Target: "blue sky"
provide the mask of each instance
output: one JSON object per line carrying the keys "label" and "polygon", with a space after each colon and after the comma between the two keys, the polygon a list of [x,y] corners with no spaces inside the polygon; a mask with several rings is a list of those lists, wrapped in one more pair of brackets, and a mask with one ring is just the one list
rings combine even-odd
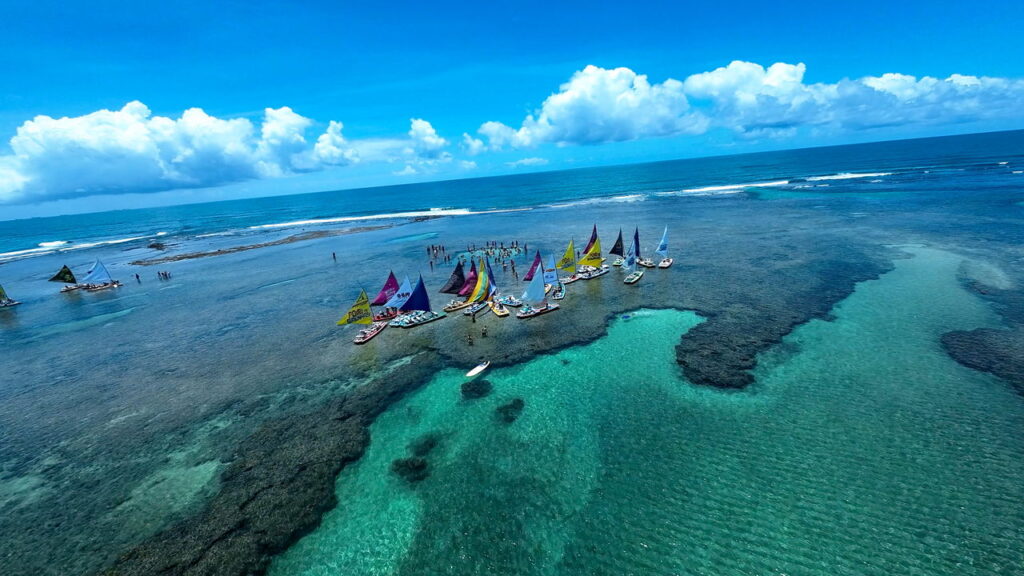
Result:
{"label": "blue sky", "polygon": [[[1024,20],[1024,2],[995,2],[976,8],[962,2],[859,2],[854,9],[825,2],[632,3],[471,2],[361,3],[184,2],[148,6],[135,2],[41,1],[5,5],[0,39],[0,218],[185,202],[762,150],[1024,127],[1024,45],[1017,25]],[[192,107],[203,111],[179,122]]]}

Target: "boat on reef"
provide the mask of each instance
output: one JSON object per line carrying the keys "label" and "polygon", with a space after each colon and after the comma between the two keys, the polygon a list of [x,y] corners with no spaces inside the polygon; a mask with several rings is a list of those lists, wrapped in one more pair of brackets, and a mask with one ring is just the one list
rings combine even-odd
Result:
{"label": "boat on reef", "polygon": [[527,272],[523,277],[523,281],[531,281],[538,271],[542,271],[542,259],[539,250],[535,253],[535,257],[530,267]]}
{"label": "boat on reef", "polygon": [[566,292],[565,283],[564,285],[560,280],[555,286],[554,290],[551,296],[555,300],[561,300],[565,298]]}
{"label": "boat on reef", "polygon": [[558,309],[560,305],[547,302],[544,287],[544,283],[543,274],[538,274],[534,276],[523,295],[522,298],[526,303],[516,314],[517,318],[525,319],[541,315]]}
{"label": "boat on reef", "polygon": [[489,300],[488,305],[492,313],[496,316],[500,318],[507,317],[510,313],[507,307],[499,300]]}
{"label": "boat on reef", "polygon": [[492,296],[494,292],[494,287],[491,280],[493,273],[490,268],[489,263],[485,258],[481,258],[478,268],[474,266],[478,272],[476,276],[475,283],[465,302],[467,306],[459,306],[459,308],[465,308],[462,313],[467,316],[475,316],[481,312],[486,312],[489,308],[487,302]]}
{"label": "boat on reef", "polygon": [[603,263],[605,259],[601,256],[601,245],[595,225],[591,240],[588,244],[587,249],[578,263],[579,265],[577,272],[579,279],[589,280],[600,276],[607,272],[608,266]]}
{"label": "boat on reef", "polygon": [[405,300],[396,307],[402,313],[388,323],[392,327],[410,328],[425,324],[445,317],[447,313],[432,311],[428,294],[421,275],[417,284]]}
{"label": "boat on reef", "polygon": [[390,308],[381,311],[373,315],[373,320],[376,322],[387,321],[392,319],[396,317],[399,313],[397,309],[390,309]]}
{"label": "boat on reef", "polygon": [[393,272],[389,270],[389,275],[382,288],[374,299],[370,304],[371,306],[385,306],[384,310],[377,313],[373,314],[373,321],[378,322],[387,321],[397,316],[398,312],[397,308],[387,306],[388,301],[392,299],[399,290],[400,286]]}
{"label": "boat on reef", "polygon": [[474,303],[472,301],[458,300],[457,299],[451,301],[446,305],[442,308],[446,312],[453,312],[473,305]]}
{"label": "boat on reef", "polygon": [[616,241],[611,250],[609,250],[609,254],[619,256],[612,262],[612,266],[621,266],[624,262],[625,253],[623,247],[623,241],[622,230],[620,229]]}
{"label": "boat on reef", "polygon": [[625,262],[622,268],[629,272],[623,281],[626,284],[636,284],[644,276],[644,270],[637,266],[638,262],[636,256],[639,244],[638,229],[635,231],[632,243],[625,257]]}
{"label": "boat on reef", "polygon": [[388,326],[388,322],[382,321],[373,322],[370,327],[359,331],[355,338],[353,339],[353,343],[357,345],[361,345],[368,342],[381,332]]}
{"label": "boat on reef", "polygon": [[487,369],[491,365],[490,361],[485,361],[472,369],[466,373],[466,377],[470,378],[474,377],[478,375]]}
{"label": "boat on reef", "polygon": [[9,297],[4,288],[0,284],[0,308],[10,308],[16,306],[21,303]]}
{"label": "boat on reef", "polygon": [[113,279],[103,264],[97,259],[89,270],[86,276],[79,285],[79,288],[90,292],[94,292],[121,287],[122,284],[117,280]]}
{"label": "boat on reef", "polygon": [[463,314],[467,316],[474,316],[481,312],[489,309],[488,302],[483,301],[481,302],[476,302],[472,303],[469,307],[463,310]]}
{"label": "boat on reef", "polygon": [[523,302],[519,299],[511,295],[505,295],[497,299],[497,302],[503,306],[517,308],[522,306]]}
{"label": "boat on reef", "polygon": [[668,257],[668,242],[667,237],[668,229],[666,225],[663,235],[655,253],[663,257],[657,266],[663,269],[668,268],[673,264],[673,259]]}
{"label": "boat on reef", "polygon": [[66,285],[59,290],[63,293],[74,291],[79,289],[80,287],[76,278],[70,268],[65,264],[54,276],[49,279],[50,282],[59,282]]}
{"label": "boat on reef", "polygon": [[[461,296],[468,296],[474,288],[477,282],[478,274],[475,261],[471,265],[470,273],[466,276],[463,271],[463,263],[459,262],[449,279],[441,291],[443,293],[455,294]],[[467,307],[473,304],[473,300],[465,299],[466,300],[453,299],[442,308],[446,312],[453,312]]]}

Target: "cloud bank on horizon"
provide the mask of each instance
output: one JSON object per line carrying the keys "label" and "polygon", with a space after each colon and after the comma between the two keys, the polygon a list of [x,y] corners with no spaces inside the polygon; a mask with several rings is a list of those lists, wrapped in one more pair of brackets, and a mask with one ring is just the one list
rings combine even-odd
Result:
{"label": "cloud bank on horizon", "polygon": [[[516,127],[493,121],[484,122],[473,135],[462,133],[461,150],[470,157],[502,150],[535,149],[544,145],[591,145],[661,137],[696,136],[715,130],[727,130],[742,138],[787,138],[804,129],[824,135],[906,125],[939,126],[1024,117],[1024,80],[954,74],[944,79],[891,73],[832,83],[804,83],[805,64],[776,63],[768,67],[736,60],[722,68],[656,83],[628,68],[606,69],[591,65],[577,72]],[[411,118],[409,132],[398,137],[346,139],[341,122],[330,120],[324,132],[312,139],[306,135],[315,122],[287,108],[267,108],[259,127],[246,118],[220,119],[197,108],[187,109],[178,119],[155,115],[142,103],[134,100],[117,111],[101,110],[74,118],[37,117],[22,124],[10,140],[11,154],[0,155],[0,203],[29,203],[104,194],[152,192],[223,185],[246,180],[278,177],[358,164],[383,163],[405,166],[393,174],[409,176],[447,163],[464,170],[477,167],[474,161],[453,162],[452,145],[425,119]],[[507,167],[546,165],[546,160],[534,156],[503,164]]]}

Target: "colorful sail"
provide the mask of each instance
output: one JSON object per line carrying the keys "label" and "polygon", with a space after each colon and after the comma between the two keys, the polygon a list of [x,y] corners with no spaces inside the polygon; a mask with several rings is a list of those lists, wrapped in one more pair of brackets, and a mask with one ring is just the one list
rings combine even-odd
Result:
{"label": "colorful sail", "polygon": [[410,296],[403,305],[399,307],[402,312],[415,311],[431,311],[429,297],[421,275],[415,288]]}
{"label": "colorful sail", "polygon": [[411,296],[412,292],[411,284],[409,279],[406,275],[402,284],[391,298],[385,302],[384,306],[391,308],[401,308]]}
{"label": "colorful sail", "polygon": [[655,253],[661,255],[663,259],[668,257],[667,248],[668,247],[667,240],[667,236],[668,230],[667,225],[664,230],[662,238],[656,250],[655,249]]}
{"label": "colorful sail", "polygon": [[464,274],[464,264],[460,261],[456,266],[452,274],[439,293],[458,294],[466,282]]}
{"label": "colorful sail", "polygon": [[635,255],[638,261],[642,259],[639,237],[638,230],[639,228],[635,228],[634,237],[633,241],[635,248]]}
{"label": "colorful sail", "polygon": [[537,270],[541,268],[542,264],[541,256],[539,250],[536,253],[535,258],[533,262],[526,275],[522,278],[527,281],[532,280]]}
{"label": "colorful sail", "polygon": [[475,287],[477,280],[478,274],[475,261],[473,262],[469,273],[466,277],[465,282],[457,294],[460,296],[466,296],[470,294]]}
{"label": "colorful sail", "polygon": [[536,274],[533,278],[526,290],[523,294],[522,299],[532,304],[543,302],[546,296],[544,283],[542,274]]}
{"label": "colorful sail", "polygon": [[491,299],[498,293],[498,289],[493,272],[490,265],[489,260],[487,260],[486,266],[486,270],[488,277],[490,286],[488,295],[487,299]]}
{"label": "colorful sail", "polygon": [[576,271],[576,262],[573,239],[572,241],[571,239],[563,256],[557,264],[557,268],[560,270],[566,271],[571,273]]}
{"label": "colorful sail", "polygon": [[602,263],[600,239],[596,239],[591,247],[583,256],[579,262],[581,265],[590,266],[596,268],[601,268]]}
{"label": "colorful sail", "polygon": [[64,265],[56,275],[48,280],[52,282],[59,282],[69,284],[76,284],[77,281],[73,273],[68,266]]}
{"label": "colorful sail", "polygon": [[481,302],[487,299],[490,293],[490,284],[488,270],[489,268],[483,259],[481,259],[479,276],[472,292],[467,299],[468,301],[477,302]]}
{"label": "colorful sail", "polygon": [[543,272],[543,279],[545,284],[557,285],[558,281],[558,276],[554,258],[553,255],[549,255],[548,261]]}
{"label": "colorful sail", "polygon": [[353,324],[372,324],[372,313],[368,296],[364,290],[361,290],[360,294],[356,301],[343,318],[337,322],[338,325]]}
{"label": "colorful sail", "polygon": [[584,253],[588,253],[593,248],[594,243],[598,241],[598,236],[596,224],[593,227],[592,234],[584,250]]}
{"label": "colorful sail", "polygon": [[103,264],[97,259],[89,270],[82,282],[85,284],[105,284],[110,283],[113,281],[109,273]]}
{"label": "colorful sail", "polygon": [[623,239],[621,227],[620,229],[616,241],[611,250],[609,250],[609,254],[618,256],[623,257],[625,256],[623,244]]}
{"label": "colorful sail", "polygon": [[385,283],[379,293],[371,303],[371,305],[378,306],[384,305],[399,291],[399,285],[397,280],[392,271],[391,271]]}

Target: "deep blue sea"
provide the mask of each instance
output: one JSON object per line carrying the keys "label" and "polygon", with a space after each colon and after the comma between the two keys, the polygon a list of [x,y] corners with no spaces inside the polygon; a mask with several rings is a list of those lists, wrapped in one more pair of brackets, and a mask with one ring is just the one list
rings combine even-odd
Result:
{"label": "deep blue sea", "polygon": [[486,211],[544,207],[591,201],[630,201],[659,196],[700,196],[734,194],[754,188],[783,192],[878,193],[944,186],[951,174],[959,177],[953,192],[983,187],[1017,185],[1024,180],[1024,131],[1003,132],[737,155],[605,167],[328,192],[0,222],[0,262],[61,250],[82,250],[101,245],[143,243],[156,239],[190,238],[300,227],[403,220],[422,215],[454,215]]}

